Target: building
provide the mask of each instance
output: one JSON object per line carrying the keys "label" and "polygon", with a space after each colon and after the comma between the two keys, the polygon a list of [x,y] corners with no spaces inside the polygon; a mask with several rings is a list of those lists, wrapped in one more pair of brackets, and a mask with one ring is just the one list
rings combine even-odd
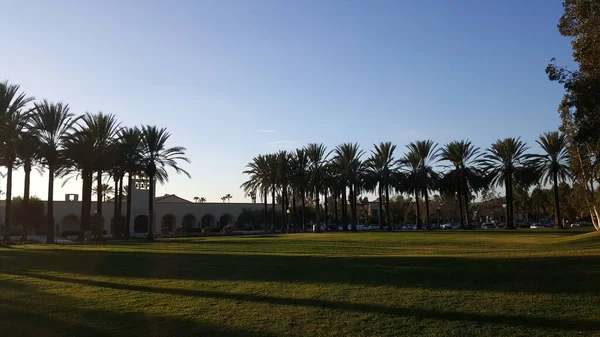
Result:
{"label": "building", "polygon": [[[199,230],[203,227],[223,227],[229,225],[234,225],[239,215],[246,209],[252,210],[263,209],[264,204],[248,203],[195,203],[174,195],[166,195],[159,197],[154,197],[155,218],[153,232],[158,233],[173,232],[180,228],[187,230]],[[149,198],[148,179],[136,178],[133,182],[133,188],[131,198],[131,217],[129,226],[131,235],[148,233],[149,217]],[[62,201],[54,201],[54,214],[55,232],[60,235],[77,233],[80,228],[81,202],[77,194],[67,194]],[[114,223],[114,201],[102,202],[102,216],[100,220],[102,224],[107,235],[113,234],[112,224]],[[5,201],[1,201],[0,206],[0,222],[4,223]],[[92,201],[91,209],[92,211],[91,218],[96,219],[97,202]],[[122,206],[122,222],[125,222],[126,203],[124,199]]]}

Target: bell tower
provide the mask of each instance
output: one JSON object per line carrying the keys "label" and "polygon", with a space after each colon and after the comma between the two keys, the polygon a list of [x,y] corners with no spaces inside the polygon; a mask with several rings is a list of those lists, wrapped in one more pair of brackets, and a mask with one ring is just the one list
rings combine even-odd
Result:
{"label": "bell tower", "polygon": [[[132,213],[130,228],[133,229],[136,214],[139,215],[149,215],[149,209],[148,204],[150,196],[150,179],[143,175],[136,175],[132,177],[132,193],[131,197]],[[153,201],[155,203],[155,196],[151,196]],[[156,205],[154,204],[154,208],[156,209]]]}

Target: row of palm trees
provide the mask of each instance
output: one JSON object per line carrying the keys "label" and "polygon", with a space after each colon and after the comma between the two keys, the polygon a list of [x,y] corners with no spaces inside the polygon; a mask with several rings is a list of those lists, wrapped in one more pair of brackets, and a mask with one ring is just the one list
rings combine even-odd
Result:
{"label": "row of palm trees", "polygon": [[[30,198],[30,175],[33,167],[48,171],[47,234],[47,243],[55,243],[53,206],[54,184],[56,178],[64,178],[65,182],[74,177],[82,180],[82,195],[80,240],[85,229],[96,228],[101,236],[102,202],[103,180],[108,177],[112,178],[116,191],[114,212],[115,232],[117,236],[123,235],[128,236],[131,213],[131,193],[133,176],[144,175],[149,181],[149,218],[148,237],[152,239],[152,230],[154,226],[154,204],[152,199],[156,181],[163,183],[168,179],[167,167],[179,173],[190,175],[178,165],[181,161],[188,162],[184,147],[168,147],[167,142],[170,136],[166,129],[148,125],[137,127],[122,127],[114,115],[102,113],[87,113],[78,116],[71,112],[69,105],[61,102],[56,103],[45,100],[38,101],[22,92],[19,86],[4,81],[0,83],[0,165],[7,168],[6,181],[5,233],[2,240],[9,241],[8,230],[11,226],[12,172],[21,167],[25,174],[23,201],[26,205]],[[96,184],[97,204],[95,226],[91,224],[91,204],[94,180]],[[126,196],[126,213],[124,225],[121,220],[124,189],[123,181],[126,176],[128,180]],[[23,228],[31,228],[32,223],[22,223]]]}
{"label": "row of palm trees", "polygon": [[[485,152],[467,140],[453,141],[441,147],[431,140],[415,141],[407,145],[405,154],[397,154],[397,147],[390,142],[376,143],[368,155],[355,143],[344,143],[330,151],[322,144],[313,143],[293,151],[281,151],[254,157],[244,172],[249,178],[241,186],[247,195],[259,195],[264,204],[265,225],[268,221],[268,198],[271,197],[271,230],[275,230],[275,201],[277,195],[282,211],[281,230],[289,230],[288,212],[294,224],[301,224],[303,232],[306,225],[306,201],[309,197],[315,205],[317,223],[328,223],[328,199],[333,198],[333,212],[336,225],[340,220],[344,230],[357,231],[357,198],[361,193],[377,193],[379,205],[378,220],[380,228],[391,230],[389,202],[391,193],[407,194],[415,198],[417,226],[422,226],[420,200],[424,200],[425,210],[425,226],[431,227],[429,203],[430,192],[437,191],[454,196],[460,211],[460,220],[463,228],[471,228],[470,203],[476,193],[488,188],[501,187],[505,188],[507,228],[514,228],[513,191],[514,187],[527,188],[537,183],[552,184],[555,198],[555,223],[561,227],[558,194],[558,182],[570,179],[566,137],[558,132],[549,132],[540,136],[537,142],[543,150],[543,154],[531,154],[525,142],[518,138],[507,138],[496,141]],[[320,200],[324,200],[324,220],[320,215]],[[338,214],[338,203],[341,209]]]}

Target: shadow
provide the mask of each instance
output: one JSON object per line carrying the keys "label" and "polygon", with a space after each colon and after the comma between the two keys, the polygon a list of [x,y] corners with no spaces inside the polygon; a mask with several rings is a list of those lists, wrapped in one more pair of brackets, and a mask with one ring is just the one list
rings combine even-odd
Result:
{"label": "shadow", "polygon": [[351,303],[313,299],[286,298],[261,295],[231,293],[203,290],[193,290],[139,286],[100,281],[75,279],[55,276],[26,273],[18,273],[18,275],[52,281],[129,291],[196,297],[263,303],[274,305],[309,307],[356,312],[366,314],[372,313],[385,315],[467,322],[490,324],[500,324],[519,327],[549,328],[563,330],[594,331],[600,331],[600,321],[582,320],[552,319],[537,317],[514,315],[482,315],[470,313],[444,312],[423,309],[390,307],[366,304]]}
{"label": "shadow", "polygon": [[178,280],[287,282],[362,285],[374,286],[381,285],[417,289],[490,291],[539,294],[598,294],[600,281],[600,259],[595,256],[568,256],[503,258],[443,257],[414,256],[402,257],[339,257],[260,255],[210,254],[205,252],[194,253],[144,252],[86,250],[63,250],[59,249],[34,251],[20,249],[0,252],[0,270],[4,272],[32,271],[36,270],[71,273],[94,276],[174,279]]}
{"label": "shadow", "polygon": [[[117,337],[144,336],[209,336],[240,337],[261,336],[274,337],[275,335],[262,331],[244,331],[230,327],[225,324],[207,324],[177,316],[162,316],[146,314],[138,312],[114,311],[83,308],[81,302],[69,297],[37,291],[34,287],[28,287],[27,293],[13,298],[0,297],[0,323],[4,336],[113,336]],[[13,289],[19,283],[0,280],[3,289]]]}

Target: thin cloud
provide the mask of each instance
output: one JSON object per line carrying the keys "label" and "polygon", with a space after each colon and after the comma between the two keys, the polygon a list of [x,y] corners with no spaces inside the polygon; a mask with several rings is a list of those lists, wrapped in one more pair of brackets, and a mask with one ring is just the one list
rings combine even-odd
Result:
{"label": "thin cloud", "polygon": [[260,129],[256,131],[259,133],[275,133],[279,132],[277,130],[269,129]]}
{"label": "thin cloud", "polygon": [[279,147],[277,148],[286,147],[294,147],[294,148],[299,146],[299,143],[296,141],[287,140],[284,140],[280,141],[276,141],[267,143],[268,146],[271,147]]}

